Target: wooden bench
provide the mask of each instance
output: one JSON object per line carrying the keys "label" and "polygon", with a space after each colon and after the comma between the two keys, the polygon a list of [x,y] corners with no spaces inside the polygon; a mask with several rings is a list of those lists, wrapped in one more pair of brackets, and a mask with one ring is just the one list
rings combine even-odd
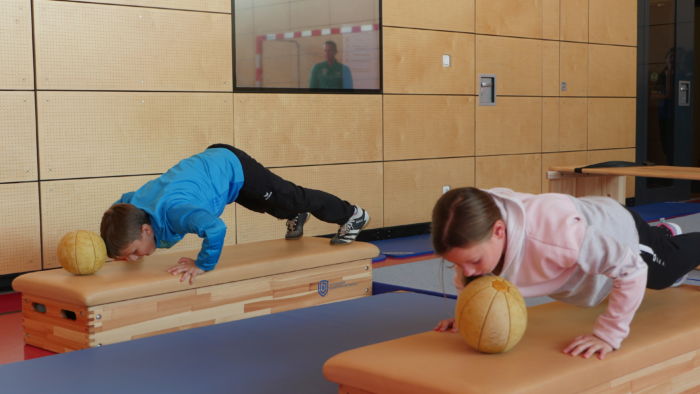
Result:
{"label": "wooden bench", "polygon": [[520,343],[510,352],[493,355],[477,353],[469,348],[458,334],[427,332],[355,349],[333,356],[323,365],[326,379],[339,384],[339,392],[349,394],[392,393],[599,393],[604,392],[621,393],[640,392],[687,393],[700,391],[700,289],[691,285],[675,288],[648,292],[631,326],[631,333],[619,350],[611,353],[603,360],[572,357],[560,352],[576,336],[590,332],[595,318],[605,307],[581,308],[557,302],[529,308],[528,327]]}
{"label": "wooden bench", "polygon": [[601,195],[611,197],[624,205],[626,193],[625,176],[690,180],[700,180],[700,168],[696,167],[666,166],[639,166],[590,168],[573,166],[556,166],[550,168],[546,175],[549,181],[549,192],[562,193],[578,196],[593,195]]}
{"label": "wooden bench", "polygon": [[97,346],[195,327],[214,324],[309,306],[370,295],[372,278],[371,259],[379,253],[373,244],[360,242],[339,246],[331,246],[328,239],[306,237],[295,241],[275,240],[226,246],[216,269],[196,278],[192,286],[165,272],[182,256],[194,257],[197,252],[156,254],[137,262],[110,261],[94,275],[75,276],[62,269],[34,272],[19,276],[13,282],[13,288],[22,294],[23,325],[26,343],[55,352],[63,352]]}

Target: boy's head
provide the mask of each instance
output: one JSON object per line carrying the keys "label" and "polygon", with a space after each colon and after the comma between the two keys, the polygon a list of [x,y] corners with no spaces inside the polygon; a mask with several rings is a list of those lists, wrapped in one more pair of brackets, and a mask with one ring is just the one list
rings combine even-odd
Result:
{"label": "boy's head", "polygon": [[136,260],[141,257],[152,254],[155,250],[155,239],[148,214],[144,211],[131,204],[126,204],[122,203],[113,205],[103,215],[101,226],[101,235],[105,243],[107,250],[107,255],[111,258],[122,260]]}
{"label": "boy's head", "polygon": [[432,223],[432,241],[435,252],[449,261],[461,267],[466,276],[482,275],[493,271],[500,261],[504,251],[506,242],[506,227],[499,209],[491,195],[479,189],[471,187],[453,189],[443,194],[437,202],[433,210]]}

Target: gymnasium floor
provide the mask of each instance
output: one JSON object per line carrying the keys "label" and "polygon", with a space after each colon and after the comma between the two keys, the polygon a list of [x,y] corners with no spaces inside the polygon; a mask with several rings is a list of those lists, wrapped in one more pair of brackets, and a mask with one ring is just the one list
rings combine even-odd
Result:
{"label": "gymnasium floor", "polygon": [[[398,288],[415,290],[429,294],[453,297],[457,294],[451,283],[452,279],[450,264],[425,254],[426,239],[414,241],[416,253],[424,256],[413,259],[406,259],[404,264],[377,265],[374,271],[374,281]],[[21,327],[21,301],[18,293],[5,293],[0,295],[0,364],[4,364],[52,355],[53,353],[28,345],[24,345]],[[700,231],[700,212],[667,219],[680,225],[685,232]],[[700,286],[700,270],[692,271],[684,284]],[[525,300],[531,306],[551,301],[546,296]],[[655,217],[649,220],[653,225],[657,221]]]}

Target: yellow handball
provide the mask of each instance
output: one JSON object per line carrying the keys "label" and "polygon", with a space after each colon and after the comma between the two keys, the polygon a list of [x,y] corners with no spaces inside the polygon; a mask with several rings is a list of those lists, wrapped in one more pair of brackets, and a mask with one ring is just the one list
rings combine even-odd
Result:
{"label": "yellow handball", "polygon": [[458,296],[455,312],[455,324],[457,324],[458,330],[469,346],[480,352],[487,353],[498,353],[505,352],[513,348],[521,339],[526,329],[527,323],[527,310],[524,299],[519,291],[512,283],[498,276],[482,276],[469,283]]}
{"label": "yellow handball", "polygon": [[62,267],[73,274],[80,275],[88,275],[96,272],[101,269],[107,257],[106,248],[104,241],[99,235],[93,232],[85,230],[79,230],[65,234],[61,239],[58,245],[57,251],[58,259]]}

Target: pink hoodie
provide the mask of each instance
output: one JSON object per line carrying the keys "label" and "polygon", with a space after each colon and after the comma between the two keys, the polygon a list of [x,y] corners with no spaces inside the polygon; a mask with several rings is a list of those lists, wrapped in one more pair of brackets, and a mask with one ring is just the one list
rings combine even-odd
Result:
{"label": "pink hoodie", "polygon": [[[547,296],[569,303],[582,306],[595,306],[609,295],[607,310],[597,318],[592,333],[617,349],[629,332],[629,325],[643,298],[647,277],[647,266],[639,255],[638,234],[632,217],[626,209],[612,199],[601,197],[576,198],[562,194],[525,194],[502,188],[487,190],[494,198],[501,211],[506,224],[507,236],[504,264],[500,275],[517,286],[524,297]],[[460,287],[461,272],[457,272],[455,283]]]}

